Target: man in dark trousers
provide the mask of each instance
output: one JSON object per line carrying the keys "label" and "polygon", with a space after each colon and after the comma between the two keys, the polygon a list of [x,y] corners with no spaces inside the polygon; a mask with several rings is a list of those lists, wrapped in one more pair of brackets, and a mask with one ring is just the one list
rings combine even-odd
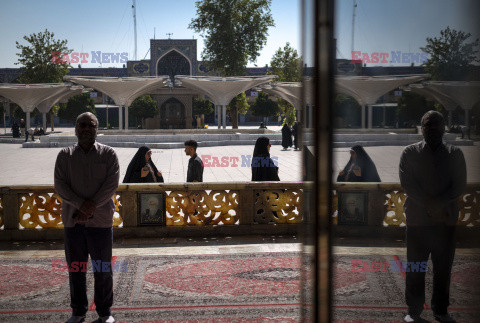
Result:
{"label": "man in dark trousers", "polygon": [[119,180],[119,165],[117,155],[111,147],[96,142],[98,121],[94,114],[86,112],[78,116],[76,123],[75,132],[78,139],[78,144],[63,149],[58,153],[54,174],[54,182],[55,190],[62,199],[62,217],[65,233],[65,254],[69,269],[69,277],[72,315],[67,322],[71,323],[84,322],[88,307],[86,283],[86,265],[90,254],[95,283],[94,300],[99,319],[94,322],[115,322],[110,310],[113,303],[113,277],[111,264],[113,235],[112,225],[115,205],[112,198],[118,186]]}
{"label": "man in dark trousers", "polygon": [[[407,253],[407,261],[411,263],[427,261],[431,253],[433,265],[433,291],[431,306],[436,320],[442,322],[456,322],[448,313],[449,300],[450,278],[455,250],[455,231],[459,213],[457,200],[464,190],[466,185],[466,165],[462,151],[458,148],[443,142],[443,135],[445,131],[445,122],[442,114],[436,111],[428,111],[422,118],[421,123],[424,140],[406,147],[401,156],[399,170],[401,184],[407,196],[404,206],[407,225],[406,231]],[[407,271],[405,296],[408,307],[408,315],[404,317],[404,322],[426,322],[420,317],[425,301],[425,272],[417,272]]]}
{"label": "man in dark trousers", "polygon": [[204,166],[202,161],[200,157],[196,153],[198,145],[195,140],[189,140],[184,143],[185,145],[185,151],[186,155],[190,156],[187,172],[187,177],[186,182],[203,182],[203,174]]}

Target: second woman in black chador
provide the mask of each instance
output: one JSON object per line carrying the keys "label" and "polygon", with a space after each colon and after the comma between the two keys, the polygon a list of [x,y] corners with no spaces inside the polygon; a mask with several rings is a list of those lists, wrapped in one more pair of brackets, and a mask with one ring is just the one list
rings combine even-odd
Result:
{"label": "second woman in black chador", "polygon": [[256,142],[253,154],[252,163],[252,181],[280,181],[278,174],[278,168],[270,157],[269,151],[271,146],[268,137],[259,137]]}
{"label": "second woman in black chador", "polygon": [[126,174],[124,178],[123,183],[145,183],[164,182],[163,176],[158,170],[153,162],[151,158],[151,149],[145,146],[140,147],[128,166]]}
{"label": "second woman in black chador", "polygon": [[381,182],[381,181],[374,163],[362,146],[358,145],[352,147],[350,151],[351,156],[349,161],[343,170],[339,174],[337,178],[337,182]]}
{"label": "second woman in black chador", "polygon": [[281,130],[282,134],[282,148],[283,146],[284,150],[287,150],[287,148],[292,146],[292,132],[288,124],[286,123],[285,123]]}

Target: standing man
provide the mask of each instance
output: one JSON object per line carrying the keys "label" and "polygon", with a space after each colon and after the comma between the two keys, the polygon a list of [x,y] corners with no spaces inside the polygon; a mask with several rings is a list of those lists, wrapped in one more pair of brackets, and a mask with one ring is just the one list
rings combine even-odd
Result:
{"label": "standing man", "polygon": [[86,284],[86,267],[89,253],[93,263],[101,263],[100,269],[94,272],[95,289],[94,294],[94,300],[99,319],[94,322],[115,322],[110,311],[113,301],[113,277],[111,265],[113,234],[112,226],[113,222],[114,205],[112,197],[118,187],[119,179],[119,165],[117,155],[111,147],[96,142],[98,119],[91,113],[87,112],[79,115],[76,122],[75,132],[78,139],[78,144],[61,150],[57,157],[54,176],[55,190],[62,199],[62,219],[65,229],[65,256],[70,269],[73,261],[81,264],[81,270],[69,272],[69,277],[72,315],[67,323],[84,322],[88,307]]}
{"label": "standing man", "polygon": [[[443,116],[439,112],[430,110],[422,118],[421,123],[424,140],[406,147],[403,152],[400,160],[399,171],[401,184],[407,196],[404,206],[406,215],[407,229],[406,228],[407,262],[420,262],[427,261],[431,253],[433,265],[433,291],[431,306],[436,320],[442,322],[456,322],[448,313],[450,281],[451,270],[455,251],[455,231],[459,213],[457,198],[463,193],[466,183],[466,168],[465,161],[462,151],[458,148],[443,142],[443,135],[445,131],[445,122]],[[408,307],[408,315],[404,318],[404,322],[426,322],[420,317],[425,301],[425,272],[406,272],[406,285],[405,296]]]}
{"label": "standing man", "polygon": [[184,143],[185,145],[185,151],[186,155],[190,156],[187,173],[187,177],[186,182],[203,182],[203,174],[204,166],[202,161],[200,157],[196,154],[196,150],[198,146],[197,142],[194,140],[189,140]]}

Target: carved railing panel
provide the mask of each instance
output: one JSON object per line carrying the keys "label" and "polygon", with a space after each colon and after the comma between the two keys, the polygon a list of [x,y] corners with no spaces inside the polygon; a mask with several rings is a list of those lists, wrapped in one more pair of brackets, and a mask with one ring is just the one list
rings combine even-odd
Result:
{"label": "carved railing panel", "polygon": [[[57,228],[63,228],[63,225],[61,217],[61,206],[62,200],[58,195],[52,192],[36,192],[32,193],[22,193],[18,195],[19,203],[19,229],[26,229]],[[114,197],[115,209],[113,226],[116,227],[122,226],[123,220],[120,215],[121,202],[120,201],[120,195],[116,194]]]}
{"label": "carved railing panel", "polygon": [[121,206],[122,208],[122,203],[121,194],[117,193],[115,193],[113,197],[115,208],[113,216],[113,227],[123,227],[123,220],[120,214]]}
{"label": "carved railing panel", "polygon": [[[468,190],[467,192],[458,198],[459,212],[459,218],[457,224],[459,226],[480,226],[480,191],[476,190]],[[390,191],[385,191],[385,195],[386,199],[385,206],[386,213],[384,219],[384,226],[402,226],[406,225],[406,219],[404,211],[404,204],[406,197],[405,193],[401,190],[394,190]]]}
{"label": "carved railing panel", "polygon": [[397,190],[393,190],[391,191],[386,191],[385,194],[386,201],[385,202],[385,215],[383,221],[384,226],[401,226],[406,225],[406,220],[404,210],[404,204],[406,197],[405,192]]}
{"label": "carved railing panel", "polygon": [[166,226],[196,225],[231,225],[238,224],[239,219],[238,206],[239,192],[231,190],[212,190],[210,191],[173,191],[168,193],[166,197]]}
{"label": "carved railing panel", "polygon": [[61,217],[61,199],[57,194],[48,192],[36,192],[34,193],[18,194],[19,204],[19,228],[31,229],[40,228],[63,228],[63,225]]}
{"label": "carved railing panel", "polygon": [[303,216],[303,191],[299,189],[280,189],[276,190],[255,190],[254,192],[255,204],[254,223],[262,224],[275,223],[279,224],[292,223],[298,223],[302,222]]}
{"label": "carved railing panel", "polygon": [[480,191],[476,190],[471,190],[466,193],[459,198],[459,211],[460,209],[459,219],[456,225],[471,226],[480,226]]}

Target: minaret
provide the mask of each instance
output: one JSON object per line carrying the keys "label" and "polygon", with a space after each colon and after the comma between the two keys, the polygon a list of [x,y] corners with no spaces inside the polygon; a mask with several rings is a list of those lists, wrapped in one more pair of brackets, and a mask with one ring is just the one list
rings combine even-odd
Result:
{"label": "minaret", "polygon": [[353,7],[352,24],[352,30],[351,47],[351,53],[355,50],[354,47],[354,41],[355,23],[356,9],[357,5],[356,0],[353,0]]}
{"label": "minaret", "polygon": [[137,60],[137,33],[136,16],[136,0],[133,0],[133,4],[132,7],[133,11],[134,27],[134,60]]}

